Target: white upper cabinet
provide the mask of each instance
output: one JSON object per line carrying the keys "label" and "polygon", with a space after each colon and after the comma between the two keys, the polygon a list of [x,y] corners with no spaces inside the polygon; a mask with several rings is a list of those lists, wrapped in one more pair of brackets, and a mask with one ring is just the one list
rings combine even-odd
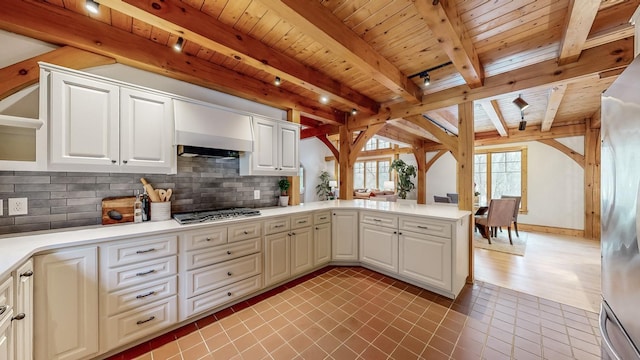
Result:
{"label": "white upper cabinet", "polygon": [[240,158],[240,175],[265,175],[288,176],[296,176],[299,168],[299,138],[300,128],[298,124],[256,116],[253,119],[254,143],[254,152],[244,152]]}
{"label": "white upper cabinet", "polygon": [[173,121],[173,105],[171,97],[148,89],[137,87],[91,75],[53,66],[41,64],[41,97],[48,99],[44,117],[48,120],[49,135],[48,158],[47,170],[63,171],[171,173],[176,171],[175,149],[173,145],[174,126]]}

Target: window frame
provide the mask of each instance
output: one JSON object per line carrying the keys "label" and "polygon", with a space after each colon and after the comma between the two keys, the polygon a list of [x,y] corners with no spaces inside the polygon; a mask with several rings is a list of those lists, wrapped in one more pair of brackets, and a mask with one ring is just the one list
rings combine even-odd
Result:
{"label": "window frame", "polygon": [[[363,181],[364,179],[364,189],[378,189],[380,171],[379,162],[387,162],[390,170],[391,163],[393,159],[385,157],[382,158],[369,158],[359,159],[354,162],[354,174],[353,172],[354,180],[354,189],[356,188],[355,183],[355,168],[357,163],[363,163],[364,176]],[[375,171],[376,171],[375,178],[375,183],[373,187],[367,185],[366,172],[367,171],[366,164],[368,162],[376,162]],[[388,180],[392,180],[392,171],[388,171],[389,176]]]}
{"label": "window frame", "polygon": [[[483,149],[476,149],[473,156],[480,154],[486,154],[487,158],[487,181],[486,179],[487,187],[487,198],[488,200],[492,198],[491,189],[492,180],[491,155],[495,153],[503,153],[521,151],[521,181],[520,179],[521,187],[521,200],[519,213],[524,214],[528,214],[527,199],[528,188],[527,185],[528,163],[527,146],[516,146],[512,147],[506,147]],[[475,179],[475,172],[474,177]]]}

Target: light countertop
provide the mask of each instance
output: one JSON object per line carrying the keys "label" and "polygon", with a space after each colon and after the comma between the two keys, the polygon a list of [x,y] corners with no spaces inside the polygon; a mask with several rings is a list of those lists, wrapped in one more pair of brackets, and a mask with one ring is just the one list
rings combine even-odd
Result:
{"label": "light countertop", "polygon": [[394,213],[401,215],[421,216],[445,220],[456,221],[472,213],[468,211],[461,211],[456,207],[445,204],[441,205],[419,205],[411,201],[388,202],[384,201],[356,200],[335,200],[331,201],[313,202],[295,206],[264,208],[260,209],[262,215],[199,224],[181,225],[172,219],[165,221],[121,224],[52,230],[4,236],[0,238],[0,279],[4,278],[11,271],[36,253],[48,250],[72,246],[76,246],[126,238],[134,236],[144,236],[170,232],[175,232],[203,227],[204,226],[221,225],[246,221],[256,221],[271,217],[289,215],[309,211],[341,209],[347,209],[381,211]]}

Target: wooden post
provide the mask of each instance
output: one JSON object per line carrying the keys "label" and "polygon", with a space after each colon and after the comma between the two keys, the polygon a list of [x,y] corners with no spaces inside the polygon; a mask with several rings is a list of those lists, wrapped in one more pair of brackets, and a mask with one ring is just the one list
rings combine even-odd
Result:
{"label": "wooden post", "polygon": [[[458,154],[457,159],[458,187],[459,201],[458,206],[460,210],[464,210],[473,211],[473,171],[474,149],[474,107],[473,102],[466,102],[458,105]],[[469,224],[468,232],[469,244],[469,275],[466,282],[473,283],[474,278],[473,265],[473,232],[474,220],[472,214]]]}
{"label": "wooden post", "polygon": [[[290,188],[288,192],[289,196],[289,205],[300,205],[300,176],[292,176],[288,178],[290,184]],[[287,117],[288,121],[293,123],[300,124],[300,110],[289,109],[287,112]]]}
{"label": "wooden post", "polygon": [[601,212],[600,195],[600,159],[601,143],[600,139],[601,135],[600,128],[592,128],[592,121],[588,118],[585,134],[585,146],[584,150],[585,156],[584,179],[585,183],[585,212],[584,237],[599,240],[601,233],[601,221],[600,216]]}
{"label": "wooden post", "polygon": [[353,199],[353,164],[350,160],[352,147],[352,134],[346,126],[340,126],[340,130],[339,162],[339,198],[342,199],[349,200]]}
{"label": "wooden post", "polygon": [[413,146],[413,152],[416,159],[417,167],[418,168],[417,175],[417,204],[426,204],[426,153],[423,141],[417,141]]}

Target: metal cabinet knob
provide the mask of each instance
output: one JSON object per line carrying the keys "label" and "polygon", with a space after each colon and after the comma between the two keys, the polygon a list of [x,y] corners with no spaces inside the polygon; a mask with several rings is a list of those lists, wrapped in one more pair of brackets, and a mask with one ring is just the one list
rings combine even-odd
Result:
{"label": "metal cabinet knob", "polygon": [[123,160],[123,164],[127,164],[128,162],[128,160]]}
{"label": "metal cabinet knob", "polygon": [[232,294],[233,293],[229,292],[228,291],[227,296],[232,296]]}
{"label": "metal cabinet knob", "polygon": [[18,314],[11,319],[12,321],[15,320],[21,320],[25,318],[27,316],[23,313],[20,313]]}
{"label": "metal cabinet knob", "polygon": [[228,276],[232,276],[232,273],[231,272],[227,272],[227,274]]}
{"label": "metal cabinet knob", "polygon": [[111,161],[112,164],[116,164],[117,161],[115,160],[111,160]]}
{"label": "metal cabinet knob", "polygon": [[32,270],[29,270],[25,272],[21,274],[20,273],[20,277],[30,277],[34,275],[32,274],[34,274]]}

